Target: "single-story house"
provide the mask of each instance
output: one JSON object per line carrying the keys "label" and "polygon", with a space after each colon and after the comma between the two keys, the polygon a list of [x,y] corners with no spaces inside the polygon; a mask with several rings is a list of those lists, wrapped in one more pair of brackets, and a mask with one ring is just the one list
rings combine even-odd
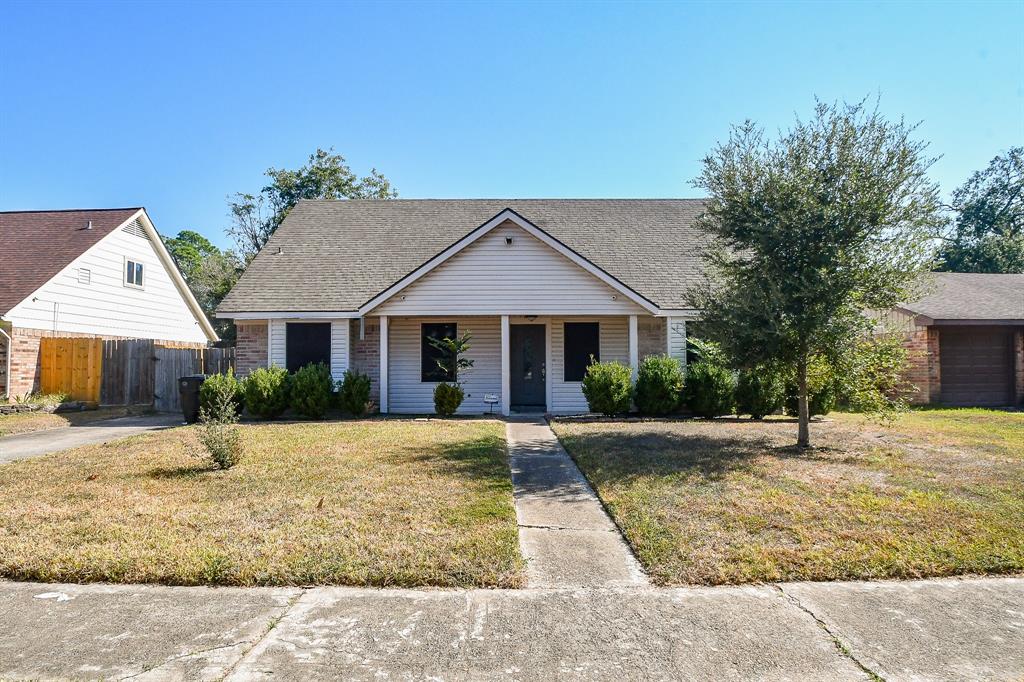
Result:
{"label": "single-story house", "polygon": [[460,413],[535,411],[562,413],[586,411],[580,380],[590,359],[617,360],[634,368],[645,355],[666,353],[685,362],[686,323],[696,315],[685,303],[685,290],[702,275],[697,247],[703,236],[693,225],[704,204],[697,200],[350,200],[298,202],[219,307],[218,316],[233,319],[237,326],[236,362],[240,375],[269,364],[294,369],[314,360],[326,362],[337,380],[349,367],[369,375],[380,410],[386,413],[431,413],[433,389],[439,381],[453,379],[438,368],[432,338],[471,333],[473,368],[460,377],[467,394]]}
{"label": "single-story house", "polygon": [[918,301],[903,304],[889,313],[889,320],[899,325],[906,333],[905,345],[910,351],[909,380],[917,386],[916,402],[963,406],[1009,406],[1024,402],[1024,274],[932,273],[933,281],[930,291]]}
{"label": "single-story house", "polygon": [[0,360],[0,397],[18,395],[39,390],[39,345],[42,337],[144,338],[200,347],[217,340],[216,334],[162,242],[144,208],[0,212]]}

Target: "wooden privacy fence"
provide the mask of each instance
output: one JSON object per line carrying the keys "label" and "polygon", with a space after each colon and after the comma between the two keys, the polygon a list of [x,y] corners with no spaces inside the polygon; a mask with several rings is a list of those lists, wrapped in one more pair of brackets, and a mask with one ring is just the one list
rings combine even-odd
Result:
{"label": "wooden privacy fence", "polygon": [[63,338],[45,337],[40,340],[40,389],[43,394],[66,393],[74,400],[99,402],[101,393],[102,340],[94,338]]}
{"label": "wooden privacy fence", "polygon": [[91,401],[112,405],[129,405],[152,404],[157,411],[176,411],[181,410],[178,383],[178,379],[184,375],[223,373],[234,366],[234,348],[194,348],[165,346],[146,339],[103,340],[96,338],[48,338],[40,339],[41,390],[46,393],[67,393],[74,399]]}

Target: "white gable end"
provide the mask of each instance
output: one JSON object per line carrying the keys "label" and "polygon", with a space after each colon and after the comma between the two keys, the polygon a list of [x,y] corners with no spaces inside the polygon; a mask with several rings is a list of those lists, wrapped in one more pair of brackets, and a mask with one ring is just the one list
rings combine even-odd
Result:
{"label": "white gable end", "polygon": [[643,314],[647,311],[511,221],[507,221],[491,230],[437,267],[377,306],[370,314],[389,315],[550,315]]}
{"label": "white gable end", "polygon": [[[78,257],[29,297],[18,304],[5,316],[14,326],[54,331],[187,342],[206,343],[207,337],[161,260],[143,228],[135,221],[109,234]],[[143,264],[144,282],[142,288],[125,286],[125,263],[127,259]]]}

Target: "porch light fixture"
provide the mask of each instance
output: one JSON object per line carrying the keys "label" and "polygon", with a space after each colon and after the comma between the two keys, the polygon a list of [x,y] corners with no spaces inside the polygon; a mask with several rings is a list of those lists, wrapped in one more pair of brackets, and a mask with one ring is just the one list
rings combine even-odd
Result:
{"label": "porch light fixture", "polygon": [[536,320],[538,316],[534,315],[527,315],[526,318],[528,321],[532,322]]}
{"label": "porch light fixture", "polygon": [[513,237],[511,236],[506,236],[505,238],[505,242],[506,246],[511,246],[513,243]]}

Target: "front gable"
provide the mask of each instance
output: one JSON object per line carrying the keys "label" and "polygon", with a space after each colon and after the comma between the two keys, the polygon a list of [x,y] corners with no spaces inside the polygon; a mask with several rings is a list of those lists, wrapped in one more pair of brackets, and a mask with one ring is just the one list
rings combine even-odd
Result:
{"label": "front gable", "polygon": [[613,286],[571,259],[512,219],[506,219],[479,236],[410,284],[398,289],[365,313],[376,315],[559,315],[619,315],[644,314],[650,311],[635,300],[636,295]]}

